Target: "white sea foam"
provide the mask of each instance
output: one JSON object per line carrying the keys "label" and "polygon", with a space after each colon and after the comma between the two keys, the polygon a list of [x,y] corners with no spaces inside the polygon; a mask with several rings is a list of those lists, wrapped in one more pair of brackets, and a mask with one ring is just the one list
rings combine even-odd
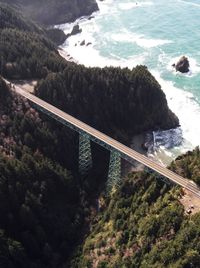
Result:
{"label": "white sea foam", "polygon": [[[127,67],[132,68],[138,64],[143,64],[145,60],[146,52],[140,55],[136,55],[130,56],[126,58],[120,57],[116,55],[110,51],[108,57],[102,56],[99,50],[96,46],[96,42],[101,40],[101,42],[107,44],[110,40],[111,36],[104,33],[104,37],[99,36],[99,40],[98,39],[98,35],[100,31],[99,27],[95,20],[91,21],[86,20],[82,20],[78,22],[82,31],[82,32],[76,35],[70,36],[62,47],[65,50],[77,61],[81,64],[92,67],[97,66],[101,67],[108,66],[116,66]],[[66,28],[62,26],[66,33],[71,31],[72,27],[77,24],[77,20],[74,24],[66,25]],[[85,45],[81,45],[82,41],[85,41]],[[95,33],[95,38],[94,36]]]}
{"label": "white sea foam", "polygon": [[[68,45],[67,48],[68,53],[76,60],[81,64],[83,64],[88,67],[93,67],[97,66],[101,67],[110,66],[116,66],[127,67],[132,68],[138,64],[143,64],[145,59],[145,53],[142,55],[134,56],[126,58],[128,59],[118,57],[113,54],[108,58],[104,56],[103,57],[97,49],[96,49],[94,45],[82,46],[81,47],[79,42],[77,46],[72,45]],[[89,40],[88,38],[87,41]]]}
{"label": "white sea foam", "polygon": [[[152,70],[151,72],[160,84],[166,96],[168,103],[170,109],[178,116],[180,124],[180,128],[175,129],[172,136],[171,130],[166,131],[162,132],[163,131],[154,132],[156,145],[156,150],[152,152],[151,147],[148,154],[149,157],[163,165],[167,165],[170,164],[171,160],[176,158],[179,155],[193,149],[196,146],[200,145],[200,125],[197,123],[200,122],[200,107],[198,103],[193,94],[185,91],[174,86],[172,82],[162,79],[158,71]],[[182,133],[182,142],[180,145],[181,139],[181,131]],[[175,147],[170,148],[173,143]]]}
{"label": "white sea foam", "polygon": [[118,5],[121,10],[130,10],[131,9],[136,8],[139,6],[135,3],[119,3]]}
{"label": "white sea foam", "polygon": [[99,6],[100,14],[100,15],[104,15],[111,12],[111,7],[112,9],[112,15],[114,11],[114,9],[115,6],[112,4],[116,1],[112,0],[108,0],[104,1],[97,0],[98,6]]}
{"label": "white sea foam", "polygon": [[[144,64],[149,62],[150,57],[154,57],[154,51],[160,53],[161,49],[166,50],[159,57],[159,65],[153,67],[158,71],[152,70],[153,74],[160,83],[166,95],[170,109],[179,117],[183,138],[183,142],[180,147],[178,145],[171,149],[160,143],[156,151],[153,155],[160,163],[169,163],[171,159],[186,151],[191,149],[200,144],[200,106],[193,94],[190,93],[174,86],[173,82],[162,79],[158,70],[166,71],[166,65],[169,72],[173,70],[171,65],[179,59],[180,55],[175,58],[173,49],[169,46],[171,50],[168,50],[168,46],[163,45],[174,42],[168,39],[176,40],[176,38],[163,35],[157,35],[156,39],[140,34],[136,34],[128,30],[125,25],[118,20],[118,14],[124,10],[135,8],[135,4],[127,1],[105,0],[107,1],[98,1],[100,11],[96,13],[96,17],[88,21],[87,18],[82,18],[73,23],[59,26],[67,33],[71,31],[74,25],[78,23],[82,29],[82,33],[69,38],[63,47],[75,59],[80,63],[89,66],[118,66],[131,68],[138,64]],[[132,53],[114,53],[118,50],[112,50],[112,45],[120,43],[123,50],[123,45],[129,43],[135,44],[144,49],[139,49],[140,53],[143,51],[141,55],[129,55]],[[191,68],[190,77],[200,73],[200,66],[197,59],[196,60],[188,54]],[[103,20],[104,17],[109,21],[113,19],[117,22],[116,28],[108,29],[104,31],[101,27],[107,26]],[[108,43],[110,50],[106,51],[100,48],[101,43],[105,49]],[[169,139],[169,143],[171,142],[170,137],[170,132],[165,132],[166,139]],[[91,43],[90,45],[80,46],[80,44],[84,39],[86,44]],[[174,72],[174,74],[182,76],[180,73]],[[150,3],[142,1],[138,3]],[[178,132],[173,135],[181,135]],[[107,15],[111,13],[112,17]],[[198,51],[196,54],[198,59]],[[124,54],[123,58],[120,54]],[[156,57],[155,61],[157,65]]]}
{"label": "white sea foam", "polygon": [[129,10],[131,9],[140,7],[145,6],[149,6],[154,4],[151,2],[133,2],[135,3],[129,2],[126,3],[122,2],[124,3],[119,3],[118,5],[121,10]]}
{"label": "white sea foam", "polygon": [[165,93],[167,98],[168,104],[172,111],[178,116],[183,134],[184,141],[183,146],[182,148],[187,147],[187,149],[191,149],[196,146],[200,144],[200,125],[197,123],[200,122],[200,107],[197,101],[191,92],[187,92],[174,86],[172,82],[163,80],[158,72],[153,70],[152,73],[159,82],[161,84],[162,88]]}
{"label": "white sea foam", "polygon": [[119,33],[113,33],[111,36],[112,39],[118,42],[128,42],[135,43],[139,46],[145,48],[151,48],[160,46],[171,43],[173,42],[169,40],[166,40],[145,38],[144,35],[138,35],[125,30],[124,28],[123,32]]}
{"label": "white sea foam", "polygon": [[140,38],[139,37],[137,41],[136,39],[136,43],[140,46],[146,48],[150,48],[160,46],[171,43],[173,42],[169,40],[153,39],[148,39],[141,37]]}
{"label": "white sea foam", "polygon": [[188,5],[189,5],[200,8],[200,4],[189,1],[179,0],[177,1],[185,4]]}

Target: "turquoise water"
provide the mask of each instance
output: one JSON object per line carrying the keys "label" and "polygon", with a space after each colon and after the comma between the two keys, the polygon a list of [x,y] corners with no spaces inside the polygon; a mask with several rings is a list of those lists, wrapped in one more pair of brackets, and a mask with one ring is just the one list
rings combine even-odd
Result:
{"label": "turquoise water", "polygon": [[[98,2],[100,9],[90,21],[84,18],[72,24],[67,24],[59,26],[67,33],[70,31],[74,24],[78,22],[83,31],[79,34],[68,39],[62,47],[66,50],[79,62],[88,66],[119,66],[131,68],[138,64],[143,64],[147,66],[160,83],[167,97],[168,103],[171,109],[176,113],[180,120],[183,142],[171,148],[165,144],[160,143],[153,156],[162,162],[166,163],[179,154],[200,145],[200,52],[199,48],[200,38],[200,0],[193,0],[189,1],[179,0],[168,0],[136,1],[124,0],[106,0],[102,2]],[[181,55],[186,55],[189,59],[191,64],[190,73],[185,75],[174,72],[171,66]],[[91,45],[80,46],[80,42],[84,40],[87,43],[91,42]],[[177,133],[177,139],[180,139],[180,130]]]}

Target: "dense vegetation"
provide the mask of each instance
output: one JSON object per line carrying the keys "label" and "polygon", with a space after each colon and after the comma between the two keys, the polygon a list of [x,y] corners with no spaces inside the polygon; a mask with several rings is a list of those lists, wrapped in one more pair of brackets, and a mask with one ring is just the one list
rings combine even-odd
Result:
{"label": "dense vegetation", "polygon": [[0,29],[8,28],[21,30],[22,31],[28,31],[40,33],[43,31],[42,28],[37,25],[23,16],[21,12],[13,8],[8,5],[1,3],[1,0],[0,2]]}
{"label": "dense vegetation", "polygon": [[[68,263],[70,257],[79,240],[85,221],[88,225],[90,221],[89,204],[85,197],[97,187],[98,181],[94,181],[95,177],[91,176],[89,180],[82,181],[63,167],[62,163],[73,157],[73,151],[77,144],[69,145],[74,141],[66,131],[61,135],[64,130],[49,122],[44,122],[36,111],[24,100],[9,91],[4,82],[0,79],[0,123],[0,214],[5,216],[0,218],[0,266],[15,268],[50,267],[54,268],[59,267],[135,267],[171,267],[175,268],[198,267],[200,259],[199,251],[200,219],[199,214],[190,217],[184,215],[184,210],[178,199],[180,191],[168,186],[154,176],[144,173],[134,173],[127,178],[119,189],[113,193],[111,197],[102,196],[99,200],[99,212],[93,221],[93,225],[86,239],[80,247],[70,265]],[[199,149],[197,148],[194,152],[186,154],[186,160],[189,154],[191,164],[199,158]],[[193,165],[196,175],[200,168],[198,162]],[[182,172],[186,171],[187,166],[182,165]],[[179,170],[180,157],[177,161],[177,170]],[[172,163],[172,169],[176,168],[176,164]],[[193,171],[191,166],[191,176]]]}
{"label": "dense vegetation", "polygon": [[74,159],[77,159],[76,150],[76,140],[74,134],[51,122],[45,122],[34,109],[30,107],[29,103],[9,91],[5,83],[0,78],[0,216],[0,268],[7,268],[5,267],[13,268],[46,267],[59,268],[66,263],[77,242],[80,238],[85,216],[87,216],[89,212],[84,194],[84,183],[80,181],[80,177],[73,175],[64,167],[69,166],[77,169]]}
{"label": "dense vegetation", "polygon": [[182,176],[192,180],[198,184],[199,186],[200,184],[200,151],[198,146],[193,152],[190,151],[185,154],[178,157],[171,165],[173,170],[178,173],[182,175]]}
{"label": "dense vegetation", "polygon": [[55,105],[85,122],[108,134],[121,139],[121,140],[132,136],[133,134],[142,132],[147,130],[160,128],[167,129],[178,126],[178,118],[168,109],[166,98],[160,86],[156,80],[144,66],[138,66],[131,70],[111,67],[103,68],[85,68],[84,66],[68,65],[63,72],[55,74],[49,74],[45,79],[40,81],[36,93],[38,96]]}
{"label": "dense vegetation", "polygon": [[9,91],[7,86],[5,82],[1,79],[1,76],[0,79],[0,98],[1,104],[2,102],[4,106],[7,102],[10,95],[10,91]]}
{"label": "dense vegetation", "polygon": [[11,78],[19,79],[20,78],[38,78],[45,77],[50,71],[57,72],[63,69],[67,62],[59,56],[54,44],[48,39],[47,35],[52,35],[51,33],[47,34],[45,30],[42,29],[24,17],[18,12],[14,10],[6,5],[0,3],[0,11],[1,15],[0,26],[0,45],[1,55],[0,60],[1,74],[6,77]]}
{"label": "dense vegetation", "polygon": [[[41,78],[47,75],[49,71],[57,72],[65,66],[65,61],[59,56],[57,51],[54,49],[52,44],[42,36],[38,35],[34,33],[29,33],[21,32],[15,29],[6,29],[0,30],[1,38],[0,44],[2,56],[1,59],[1,65],[2,75],[9,78],[13,78],[17,79],[24,78]],[[12,41],[15,40],[15,42]]]}
{"label": "dense vegetation", "polygon": [[19,7],[27,16],[40,23],[47,25],[52,25],[70,22],[82,16],[90,15],[93,12],[98,10],[97,4],[95,0],[58,0],[60,1],[52,0],[33,0],[35,1],[29,0],[0,0],[3,2],[11,4]]}
{"label": "dense vegetation", "polygon": [[47,28],[46,33],[50,40],[54,42],[57,45],[62,45],[65,41],[67,37],[63,31],[57,28],[53,28],[51,29],[52,28],[48,29]]}
{"label": "dense vegetation", "polygon": [[[102,195],[97,205],[96,200],[99,194],[104,188],[109,155],[96,145],[92,144],[94,167],[87,176],[81,177],[78,173],[78,135],[35,111],[28,102],[10,91],[4,81],[0,77],[0,253],[0,268],[18,268],[110,267],[116,267],[188,268],[199,267],[200,259],[200,245],[199,241],[200,229],[200,214],[185,216],[183,207],[179,201],[180,190],[166,185],[155,177],[144,172],[132,173],[110,197]],[[144,66],[138,66],[132,70],[117,68],[88,68],[68,62],[61,58],[49,38],[55,41],[64,38],[61,32],[47,31],[24,17],[17,11],[0,3],[0,61],[1,73],[8,78],[42,78],[36,90],[36,94],[64,110],[116,138],[126,141],[134,134],[150,129],[174,127],[178,125],[178,119],[168,108],[165,96],[157,82]],[[47,1],[9,0],[9,3],[23,4],[23,10],[37,19],[47,24],[54,23],[62,6],[64,13],[63,1],[48,1],[48,14],[43,14],[47,6]],[[194,152],[190,152],[176,160],[171,167],[175,171],[194,180],[199,184],[200,164],[199,147]],[[70,20],[79,16],[82,6],[89,15],[93,1],[66,1],[65,2],[69,12],[75,8],[76,12],[63,18],[62,12],[59,20]],[[69,266],[71,256],[79,242],[80,246]],[[40,4],[40,13],[33,12]],[[88,234],[84,242],[82,236]]]}
{"label": "dense vegetation", "polygon": [[[132,174],[126,179],[121,187],[109,198],[100,199],[101,211],[94,221],[93,225],[89,234],[82,247],[77,251],[77,255],[71,263],[71,267],[75,267],[122,268],[138,267],[143,268],[186,268],[199,267],[200,261],[200,245],[199,241],[200,229],[200,213],[192,216],[185,216],[183,207],[179,201],[180,190],[168,186],[152,175],[151,176],[144,172]],[[197,169],[200,170],[200,165]]]}
{"label": "dense vegetation", "polygon": [[33,154],[29,151],[21,153],[21,158],[17,160],[4,157],[0,152],[0,213],[3,217],[0,218],[0,235],[5,244],[0,251],[1,256],[0,267],[25,267],[59,267],[66,261],[72,247],[77,239],[77,228],[80,228],[81,218],[81,213],[78,213],[79,197],[78,189],[75,185],[74,179],[69,172],[56,163],[53,163],[48,159],[38,153]]}
{"label": "dense vegetation", "polygon": [[103,131],[124,141],[136,133],[151,129],[162,128],[166,129],[178,126],[178,119],[168,108],[165,96],[159,85],[154,78],[144,66],[138,66],[132,70],[117,68],[88,68],[65,61],[62,57],[60,57],[53,44],[47,37],[47,35],[56,36],[55,32],[48,33],[22,16],[11,8],[0,3],[2,17],[0,46],[2,54],[0,60],[2,75],[9,78],[29,78],[34,79],[45,78],[40,82],[37,92],[39,96],[88,123]]}
{"label": "dense vegetation", "polygon": [[10,6],[3,4],[0,1],[0,29],[6,29],[4,28],[11,29],[17,29],[21,31],[32,32],[46,36],[51,40],[57,45],[61,45],[66,40],[66,36],[62,30],[54,28],[45,28],[40,26],[32,21],[28,19],[18,10],[18,11]]}

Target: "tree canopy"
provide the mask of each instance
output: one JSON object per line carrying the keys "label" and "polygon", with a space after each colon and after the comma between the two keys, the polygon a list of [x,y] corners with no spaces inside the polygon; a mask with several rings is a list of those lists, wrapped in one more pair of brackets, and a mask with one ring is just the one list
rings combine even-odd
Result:
{"label": "tree canopy", "polygon": [[150,73],[145,66],[138,66],[130,70],[127,68],[116,68],[112,67],[100,68],[87,68],[81,65],[71,64],[66,66],[64,70],[56,74],[50,74],[44,79],[40,81],[36,90],[36,95],[74,116],[104,132],[112,136],[121,140],[127,140],[135,134],[143,132],[152,129],[167,129],[176,127],[179,123],[178,119],[171,111],[168,107],[165,95],[161,89],[160,85]]}

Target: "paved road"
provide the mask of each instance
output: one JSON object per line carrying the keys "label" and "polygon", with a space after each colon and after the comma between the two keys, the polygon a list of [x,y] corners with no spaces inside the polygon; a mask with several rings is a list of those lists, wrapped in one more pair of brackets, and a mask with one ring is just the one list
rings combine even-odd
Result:
{"label": "paved road", "polygon": [[196,184],[187,179],[180,176],[166,168],[151,160],[145,156],[139,153],[117,141],[90,126],[75,118],[57,108],[50,104],[31,94],[25,91],[18,86],[15,85],[15,91],[35,104],[39,106],[49,112],[65,120],[71,124],[75,126],[92,136],[100,140],[109,145],[130,158],[136,160],[141,163],[172,181],[173,182],[183,187],[189,191],[193,193],[200,198],[200,188],[195,185]]}

